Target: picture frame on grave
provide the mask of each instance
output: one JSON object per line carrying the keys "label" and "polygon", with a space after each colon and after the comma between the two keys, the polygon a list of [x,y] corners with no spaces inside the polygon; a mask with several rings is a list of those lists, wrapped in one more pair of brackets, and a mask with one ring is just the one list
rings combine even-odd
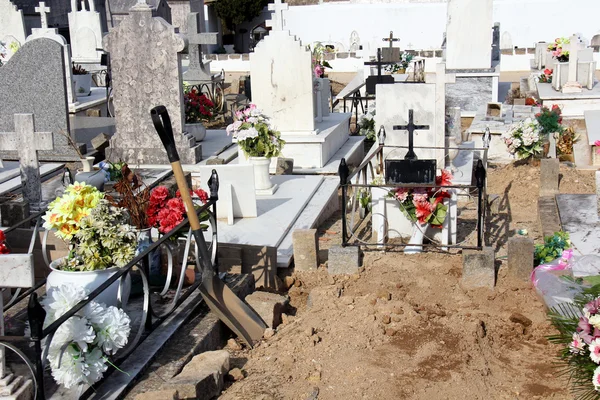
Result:
{"label": "picture frame on grave", "polygon": [[422,184],[435,185],[437,167],[437,163],[435,159],[426,159],[422,160],[414,159],[385,159],[385,180],[386,184]]}

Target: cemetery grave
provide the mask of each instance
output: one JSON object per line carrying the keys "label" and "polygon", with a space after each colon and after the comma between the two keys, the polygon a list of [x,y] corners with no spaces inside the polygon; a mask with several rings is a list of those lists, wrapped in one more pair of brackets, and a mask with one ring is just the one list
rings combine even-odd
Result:
{"label": "cemetery grave", "polygon": [[[550,298],[538,273],[580,277],[580,256],[592,257],[583,281],[600,273],[598,250],[600,111],[594,49],[581,34],[536,44],[530,53],[531,68],[507,79],[500,51],[512,47],[513,38],[495,20],[499,5],[492,0],[450,0],[443,5],[445,21],[439,20],[438,5],[409,4],[417,16],[421,7],[429,7],[439,26],[422,25],[423,33],[396,21],[369,38],[360,27],[349,27],[350,46],[329,38],[296,33],[294,5],[275,0],[261,12],[259,25],[238,32],[261,32],[260,40],[253,35],[250,54],[207,55],[224,40],[223,26],[215,21],[214,2],[183,4],[138,0],[109,24],[103,6],[91,0],[16,7],[11,0],[0,0],[0,267],[3,319],[0,323],[0,353],[0,399],[38,399],[267,398],[437,398],[569,398],[569,382],[550,367],[561,347],[547,338],[563,328],[549,322],[545,307],[565,293]],[[415,50],[412,43],[441,27],[442,50]],[[353,74],[343,88],[332,79],[352,62]],[[600,373],[593,356],[582,376],[592,392],[591,369]],[[312,12],[357,4],[316,5]],[[89,90],[82,82],[94,79]]]}

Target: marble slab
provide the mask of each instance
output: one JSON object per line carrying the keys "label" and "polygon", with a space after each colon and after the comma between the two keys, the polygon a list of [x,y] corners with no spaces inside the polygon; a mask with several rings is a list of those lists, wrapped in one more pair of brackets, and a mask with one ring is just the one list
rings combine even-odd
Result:
{"label": "marble slab", "polygon": [[92,87],[91,92],[89,96],[85,96],[77,97],[77,103],[69,104],[69,114],[75,114],[93,107],[96,107],[103,104],[107,102],[107,95],[105,87]]}
{"label": "marble slab", "polygon": [[[19,171],[17,168],[17,173],[15,177],[0,183],[0,195],[15,191],[20,188],[21,184],[21,180]],[[46,178],[55,174],[64,168],[64,164],[56,163],[47,163],[40,166],[40,176],[43,182],[45,178]],[[8,164],[6,161],[3,163]]]}
{"label": "marble slab", "polygon": [[35,285],[33,254],[4,254],[0,256],[0,281],[3,288],[29,288]]}
{"label": "marble slab", "polygon": [[567,194],[559,194],[556,197],[561,222],[563,230],[569,233],[572,244],[578,253],[582,255],[587,255],[591,254],[600,255],[600,227],[597,208],[597,195]]}
{"label": "marble slab", "polygon": [[[494,97],[494,90],[493,85],[498,79],[491,76],[476,76],[462,77],[457,75],[455,83],[446,85],[446,107],[460,107],[463,112],[476,112],[481,105],[488,102],[497,101]],[[497,89],[496,96],[497,98]]]}
{"label": "marble slab", "polygon": [[588,110],[584,112],[584,116],[589,145],[594,145],[594,141],[600,140],[600,110]]}

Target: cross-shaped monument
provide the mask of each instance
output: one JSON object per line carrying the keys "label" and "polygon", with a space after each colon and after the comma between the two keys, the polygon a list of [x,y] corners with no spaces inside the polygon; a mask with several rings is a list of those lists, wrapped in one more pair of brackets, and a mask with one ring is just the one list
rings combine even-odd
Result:
{"label": "cross-shaped monument", "polygon": [[283,16],[283,11],[289,10],[289,5],[280,1],[282,0],[274,0],[274,3],[268,4],[268,10],[274,11],[272,19],[266,21],[266,26],[270,27],[274,30],[280,31],[284,29],[285,23]]}
{"label": "cross-shaped monument", "polygon": [[414,152],[413,145],[413,138],[415,130],[427,130],[430,128],[429,125],[418,125],[414,124],[413,117],[413,109],[409,109],[409,116],[407,125],[394,125],[392,130],[407,130],[409,136],[408,140],[409,146],[409,150],[405,156],[405,160],[417,160],[418,158]]}
{"label": "cross-shaped monument", "polygon": [[[393,45],[394,42],[399,42],[401,38],[394,38],[393,33],[393,31],[390,31],[389,37],[383,38],[382,41],[384,41],[389,42],[389,46],[386,53],[384,53],[384,60],[389,62],[393,61],[396,62],[400,61],[400,49],[398,48],[394,48]],[[393,51],[396,50],[395,52]]]}
{"label": "cross-shaped monument", "polygon": [[20,166],[23,198],[30,203],[31,208],[37,209],[42,201],[42,193],[37,150],[53,150],[53,137],[52,132],[35,132],[34,118],[33,114],[15,114],[14,119],[15,133],[0,133],[0,147],[4,150],[18,151]]}
{"label": "cross-shaped monument", "polygon": [[217,33],[204,33],[200,32],[200,13],[188,13],[188,46],[189,64],[188,69],[183,75],[184,80],[193,84],[202,81],[209,81],[213,79],[208,64],[204,64],[203,59],[201,46],[208,44],[217,44]]}
{"label": "cross-shaped monument", "polygon": [[570,39],[570,43],[568,46],[569,55],[568,76],[567,82],[562,89],[562,93],[578,93],[582,92],[582,88],[581,84],[577,81],[578,62],[579,56],[578,54],[579,50],[583,48],[583,44],[582,44],[577,36],[573,35]]}
{"label": "cross-shaped monument", "polygon": [[39,2],[39,7],[35,7],[35,12],[40,13],[41,17],[41,28],[43,29],[47,29],[48,27],[47,16],[46,14],[50,13],[50,8],[45,6],[45,2]]}
{"label": "cross-shaped monument", "polygon": [[385,65],[395,64],[394,62],[390,62],[382,61],[381,49],[377,49],[377,61],[373,61],[365,62],[364,65],[369,66],[377,66],[377,76],[371,76],[367,77],[366,84],[366,89],[367,93],[374,94],[375,92],[375,84],[383,84],[394,83],[394,77],[390,75],[382,75],[381,72],[382,66]]}

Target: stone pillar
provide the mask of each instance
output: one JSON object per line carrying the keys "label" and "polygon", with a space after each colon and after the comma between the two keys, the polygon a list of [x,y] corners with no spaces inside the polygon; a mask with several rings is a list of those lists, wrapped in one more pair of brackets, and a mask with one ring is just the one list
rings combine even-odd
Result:
{"label": "stone pillar", "polygon": [[463,251],[463,271],[461,284],[465,289],[480,288],[486,288],[493,289],[495,285],[495,255],[492,247],[484,247],[481,251],[477,250],[467,250]]}
{"label": "stone pillar", "polygon": [[295,269],[298,271],[315,270],[318,266],[318,252],[317,229],[299,229],[292,232],[293,249]]}
{"label": "stone pillar", "polygon": [[524,236],[516,236],[509,239],[508,244],[508,274],[525,281],[529,280],[533,268],[534,258],[534,243],[532,239]]}
{"label": "stone pillar", "polygon": [[553,196],[559,192],[559,160],[556,158],[549,159],[541,159],[540,176],[540,196]]}

